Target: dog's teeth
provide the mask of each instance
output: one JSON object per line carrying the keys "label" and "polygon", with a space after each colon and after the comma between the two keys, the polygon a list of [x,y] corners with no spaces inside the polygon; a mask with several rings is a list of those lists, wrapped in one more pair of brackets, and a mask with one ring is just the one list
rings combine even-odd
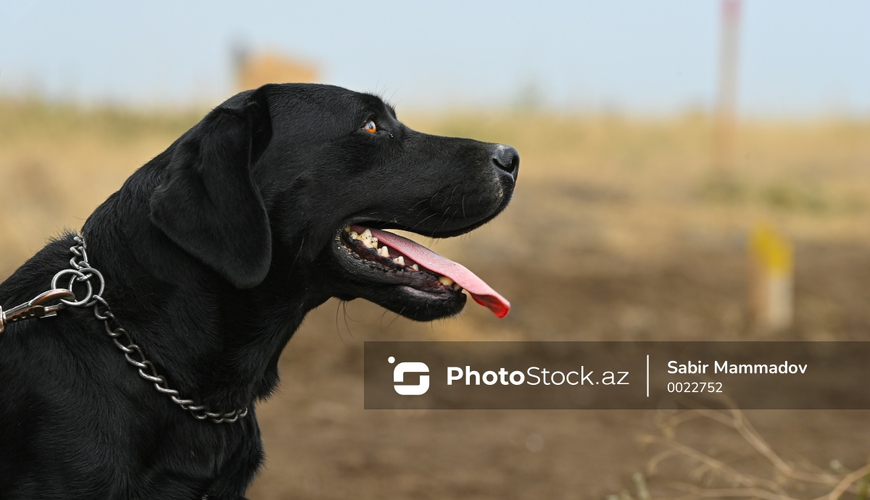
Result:
{"label": "dog's teeth", "polygon": [[389,259],[389,251],[388,247],[385,245],[378,249],[378,254],[384,257],[388,257]]}
{"label": "dog's teeth", "polygon": [[366,248],[376,249],[377,247],[372,241],[371,237],[367,237],[365,234],[361,234],[359,237],[360,240]]}
{"label": "dog's teeth", "polygon": [[458,283],[454,283],[453,288],[456,291],[461,291],[463,290],[461,286],[460,287]]}
{"label": "dog's teeth", "polygon": [[419,267],[416,263],[410,266],[414,271],[419,271]]}
{"label": "dog's teeth", "polygon": [[450,287],[454,282],[451,278],[444,276],[442,276],[438,278],[439,282],[446,287]]}
{"label": "dog's teeth", "polygon": [[355,231],[351,231],[350,230],[349,235],[352,240],[357,240],[359,237],[358,233],[355,232]]}
{"label": "dog's teeth", "polygon": [[405,266],[404,258],[403,256],[399,256],[395,258],[392,260],[397,264]]}
{"label": "dog's teeth", "polygon": [[367,248],[377,249],[378,242],[377,238],[373,236],[370,229],[366,229],[364,232],[359,235],[359,238]]}

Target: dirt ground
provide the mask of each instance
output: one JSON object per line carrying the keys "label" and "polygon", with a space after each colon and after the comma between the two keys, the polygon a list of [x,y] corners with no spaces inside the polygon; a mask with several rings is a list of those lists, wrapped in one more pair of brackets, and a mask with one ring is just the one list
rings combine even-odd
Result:
{"label": "dirt ground", "polygon": [[[510,315],[500,321],[472,304],[461,318],[425,325],[413,324],[370,305],[328,303],[313,313],[290,343],[280,363],[283,382],[280,393],[259,408],[268,453],[268,464],[250,492],[251,498],[272,499],[297,498],[488,499],[597,499],[626,490],[638,497],[632,476],[640,472],[656,498],[672,498],[664,486],[672,480],[687,480],[696,465],[684,464],[650,475],[647,465],[662,447],[642,444],[642,436],[661,435],[661,411],[363,411],[362,348],[363,340],[605,340],[731,340],[759,338],[744,319],[747,262],[745,246],[739,239],[700,243],[689,238],[674,245],[681,253],[673,258],[620,255],[593,242],[571,239],[560,245],[546,239],[547,226],[523,211],[533,209],[520,190],[515,204],[499,223],[510,227],[485,228],[461,241],[463,262],[488,280],[515,305]],[[862,244],[796,243],[796,320],[793,327],[763,339],[866,339],[870,330],[870,248]],[[787,461],[827,469],[833,459],[854,470],[866,464],[870,452],[869,411],[749,411],[748,416],[758,431]],[[752,453],[734,433],[709,422],[684,431],[679,440],[691,448],[721,454],[734,447],[742,455],[739,464],[770,478],[777,475],[768,461]],[[505,231],[521,234],[530,241],[545,241],[540,256],[520,267],[506,256],[503,240],[488,235]],[[547,259],[572,260],[571,268],[546,265]]]}
{"label": "dirt ground", "polygon": [[[631,120],[615,116],[523,116],[467,111],[409,118],[407,123],[424,131],[510,143],[521,152],[522,162],[515,200],[501,217],[470,235],[431,243],[435,250],[462,262],[513,302],[512,312],[502,321],[471,302],[461,317],[427,324],[412,323],[365,302],[329,302],[312,313],[288,345],[280,362],[282,384],[277,394],[257,408],[267,452],[266,466],[249,491],[251,499],[472,499],[791,498],[814,498],[833,490],[840,479],[868,464],[870,453],[870,411],[756,411],[731,415],[737,423],[716,415],[683,422],[686,416],[663,411],[364,411],[362,342],[369,340],[870,340],[870,122],[845,119],[790,123],[766,122],[741,124],[739,161],[725,170],[710,166],[710,119],[692,115],[659,120]],[[0,174],[7,194],[0,196],[0,228],[5,234],[0,257],[0,278],[9,274],[62,227],[74,228],[135,169],[170,144],[200,113],[148,113],[0,100]],[[795,319],[791,328],[767,335],[754,330],[747,320],[747,235],[760,220],[771,224],[792,240],[795,252]],[[859,474],[846,498],[863,498]]]}

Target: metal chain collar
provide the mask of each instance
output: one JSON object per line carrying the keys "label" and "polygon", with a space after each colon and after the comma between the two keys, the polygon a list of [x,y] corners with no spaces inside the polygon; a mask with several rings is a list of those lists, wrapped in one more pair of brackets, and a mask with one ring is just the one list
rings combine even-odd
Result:
{"label": "metal chain collar", "polygon": [[[52,317],[65,307],[93,307],[94,316],[104,324],[105,331],[112,339],[115,345],[123,352],[127,362],[137,368],[140,376],[153,384],[156,390],[169,396],[171,400],[198,420],[209,420],[214,423],[232,423],[248,415],[248,407],[223,413],[219,412],[211,412],[207,406],[195,404],[194,400],[181,397],[178,391],[169,387],[165,378],[158,373],[153,363],[147,359],[141,349],[133,340],[128,332],[122,328],[102,296],[105,288],[105,280],[101,273],[90,265],[88,261],[85,242],[83,236],[75,235],[74,240],[78,244],[70,248],[73,256],[70,260],[71,268],[60,271],[52,278],[50,290],[41,294],[27,303],[20,305],[5,312],[0,307],[0,334],[4,332],[5,324],[25,319]],[[76,284],[86,287],[87,293],[79,300],[73,289]],[[58,288],[64,277],[70,277],[66,288]],[[46,306],[45,302],[59,300],[58,304]]]}

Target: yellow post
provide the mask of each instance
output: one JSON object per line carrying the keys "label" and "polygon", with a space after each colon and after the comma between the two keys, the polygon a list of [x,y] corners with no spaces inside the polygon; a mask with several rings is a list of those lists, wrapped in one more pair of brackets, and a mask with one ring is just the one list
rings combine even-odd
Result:
{"label": "yellow post", "polygon": [[767,224],[759,224],[752,231],[749,248],[751,265],[749,307],[750,318],[755,328],[765,332],[771,332],[783,329],[791,325],[793,318],[793,247],[787,239]]}

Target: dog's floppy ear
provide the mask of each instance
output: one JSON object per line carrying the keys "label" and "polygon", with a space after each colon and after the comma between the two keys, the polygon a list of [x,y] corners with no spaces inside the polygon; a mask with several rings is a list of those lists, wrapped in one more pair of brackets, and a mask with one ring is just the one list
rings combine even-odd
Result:
{"label": "dog's floppy ear", "polygon": [[213,110],[174,145],[169,163],[164,171],[162,181],[150,198],[150,217],[153,223],[175,243],[216,271],[236,287],[247,288],[257,285],[264,279],[270,267],[272,241],[268,217],[262,197],[253,180],[251,169],[271,138],[271,122],[264,93],[261,89],[239,100],[238,104],[229,102]]}

